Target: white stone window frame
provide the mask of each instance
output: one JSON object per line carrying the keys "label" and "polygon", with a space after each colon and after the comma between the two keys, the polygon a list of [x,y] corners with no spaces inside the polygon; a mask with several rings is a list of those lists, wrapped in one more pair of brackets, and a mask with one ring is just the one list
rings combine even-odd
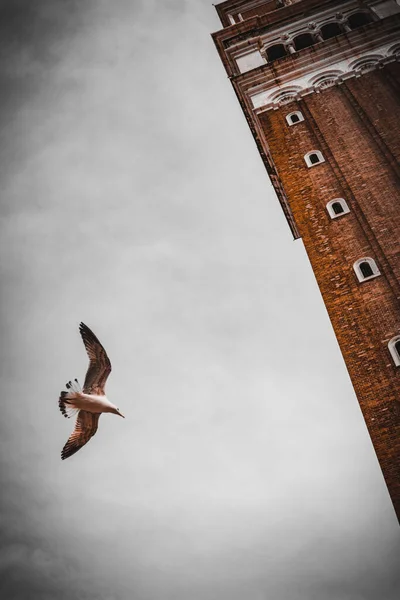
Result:
{"label": "white stone window frame", "polygon": [[[325,158],[323,156],[321,151],[317,150],[313,150],[304,155],[304,159],[308,168],[316,167],[317,166],[325,162]],[[313,154],[317,155],[318,159],[319,159],[317,163],[312,163],[310,159],[311,155],[315,155]]]}
{"label": "white stone window frame", "polygon": [[[359,259],[353,264],[353,268],[357,277],[358,281],[361,283],[368,281],[377,277],[381,275],[380,271],[374,259],[370,257],[364,257]],[[359,266],[366,261],[371,267],[373,274],[367,277],[364,276]]]}
{"label": "white stone window frame", "polygon": [[[350,209],[345,199],[343,198],[335,198],[327,203],[326,208],[328,213],[332,220],[333,219],[339,218],[342,216],[346,214],[350,213]],[[333,204],[340,203],[344,211],[338,214],[334,213]]]}
{"label": "white stone window frame", "polygon": [[397,335],[389,341],[388,346],[389,351],[391,355],[393,361],[396,367],[400,367],[400,355],[395,346],[397,344],[396,343],[400,342],[400,335]]}
{"label": "white stone window frame", "polygon": [[[304,117],[301,111],[294,111],[285,116],[287,122],[289,126],[293,126],[296,125],[301,122],[304,121]],[[299,118],[299,120],[294,122],[291,121],[291,117],[296,114]]]}

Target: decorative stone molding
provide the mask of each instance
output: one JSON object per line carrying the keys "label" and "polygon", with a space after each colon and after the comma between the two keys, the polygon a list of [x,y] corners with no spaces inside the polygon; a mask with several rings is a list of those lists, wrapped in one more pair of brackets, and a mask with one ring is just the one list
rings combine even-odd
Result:
{"label": "decorative stone molding", "polygon": [[398,44],[396,44],[390,47],[388,51],[388,55],[392,55],[398,59],[399,57],[400,59],[400,43]]}
{"label": "decorative stone molding", "polygon": [[337,84],[339,79],[343,75],[342,71],[335,70],[337,71],[327,71],[318,75],[310,80],[310,83],[316,91],[323,90],[333,86]]}
{"label": "decorative stone molding", "polygon": [[292,86],[291,87],[283,88],[275,93],[273,99],[274,108],[278,108],[291,102],[300,96],[298,94],[301,88]]}
{"label": "decorative stone molding", "polygon": [[385,57],[379,54],[372,55],[367,55],[361,58],[354,61],[349,65],[352,71],[354,71],[356,77],[360,77],[360,76],[377,68],[381,65],[384,66],[383,62]]}
{"label": "decorative stone molding", "polygon": [[372,70],[395,60],[400,60],[400,42],[392,43],[379,48],[373,55],[370,51],[360,55],[355,59],[345,59],[333,64],[323,66],[310,73],[306,73],[279,87],[275,84],[268,87],[268,83],[263,84],[267,89],[257,91],[249,94],[252,103],[255,110],[260,111],[278,108],[282,98],[287,103],[288,94],[291,94],[292,100],[314,92],[320,92],[329,87],[340,84],[344,80],[353,77],[359,77]]}
{"label": "decorative stone molding", "polygon": [[281,106],[285,105],[296,99],[297,94],[295,93],[289,93],[281,95],[277,101],[280,107]]}

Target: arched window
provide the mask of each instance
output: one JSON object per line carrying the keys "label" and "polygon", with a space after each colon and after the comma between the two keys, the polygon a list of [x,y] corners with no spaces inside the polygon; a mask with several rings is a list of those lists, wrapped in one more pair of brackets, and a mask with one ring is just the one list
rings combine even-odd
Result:
{"label": "arched window", "polygon": [[293,41],[294,41],[294,45],[296,50],[298,51],[314,45],[315,41],[312,35],[308,33],[304,33],[295,37]]}
{"label": "arched window", "polygon": [[296,111],[291,113],[286,116],[286,120],[289,126],[291,126],[302,121],[304,121],[304,117],[300,111]]}
{"label": "arched window", "polygon": [[344,209],[341,203],[339,202],[334,202],[332,205],[332,209],[334,214],[337,215],[342,214],[344,211]]}
{"label": "arched window", "polygon": [[327,40],[334,37],[341,35],[343,32],[340,26],[337,22],[333,22],[325,24],[321,28],[321,34],[324,40]]}
{"label": "arched window", "polygon": [[353,30],[368,24],[372,22],[372,18],[368,13],[364,12],[360,12],[352,14],[348,18],[348,23],[349,27]]}
{"label": "arched window", "polygon": [[400,366],[400,335],[391,339],[388,344],[388,348],[394,362],[395,366]]}
{"label": "arched window", "polygon": [[317,150],[315,150],[308,153],[304,156],[305,161],[308,167],[316,166],[317,165],[321,163],[325,162],[325,160],[321,152]]}
{"label": "arched window", "polygon": [[357,260],[354,264],[353,267],[359,281],[359,282],[363,282],[367,280],[371,279],[380,275],[380,272],[374,260],[374,259],[368,257]]}
{"label": "arched window", "polygon": [[362,274],[364,279],[369,277],[373,276],[374,272],[372,267],[370,263],[366,261],[359,263],[359,268]]}
{"label": "arched window", "polygon": [[266,49],[267,60],[269,63],[274,61],[280,58],[287,56],[287,52],[285,46],[282,44],[277,44],[272,46],[271,46]]}
{"label": "arched window", "polygon": [[334,219],[342,215],[346,214],[350,212],[350,210],[346,202],[343,198],[337,198],[328,202],[326,207],[329,214],[332,219]]}

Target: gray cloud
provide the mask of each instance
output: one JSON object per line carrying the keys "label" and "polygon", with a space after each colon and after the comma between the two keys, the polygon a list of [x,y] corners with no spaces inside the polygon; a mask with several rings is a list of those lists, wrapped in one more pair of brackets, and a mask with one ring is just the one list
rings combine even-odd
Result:
{"label": "gray cloud", "polygon": [[[399,581],[395,561],[400,545],[396,520],[366,430],[301,242],[294,243],[208,33],[219,27],[212,5],[205,1],[67,1],[1,2],[2,43],[1,174],[1,333],[2,419],[0,423],[1,505],[0,593],[8,600],[80,598],[90,600],[224,599],[279,600],[395,599]],[[72,425],[60,417],[56,398],[68,378],[85,376],[86,358],[76,327],[80,319],[88,323],[106,345],[114,366],[107,391],[127,415],[126,422],[102,416],[98,434],[82,452],[62,464],[58,455]]]}

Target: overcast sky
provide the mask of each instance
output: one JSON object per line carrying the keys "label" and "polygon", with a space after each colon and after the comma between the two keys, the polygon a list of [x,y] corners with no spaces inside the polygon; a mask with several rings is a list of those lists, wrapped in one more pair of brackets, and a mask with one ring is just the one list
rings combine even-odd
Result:
{"label": "overcast sky", "polygon": [[[211,0],[4,0],[0,1],[1,133],[1,412],[0,596],[6,600],[377,600],[398,599],[400,538],[397,521],[348,376],[301,241],[294,242],[209,34],[220,28]],[[77,328],[81,319],[93,329],[107,349],[114,367],[106,391],[127,418],[103,415],[97,435],[82,451],[63,463],[59,454],[74,424],[61,416],[56,402],[65,382],[77,376],[82,383],[88,362]]]}

